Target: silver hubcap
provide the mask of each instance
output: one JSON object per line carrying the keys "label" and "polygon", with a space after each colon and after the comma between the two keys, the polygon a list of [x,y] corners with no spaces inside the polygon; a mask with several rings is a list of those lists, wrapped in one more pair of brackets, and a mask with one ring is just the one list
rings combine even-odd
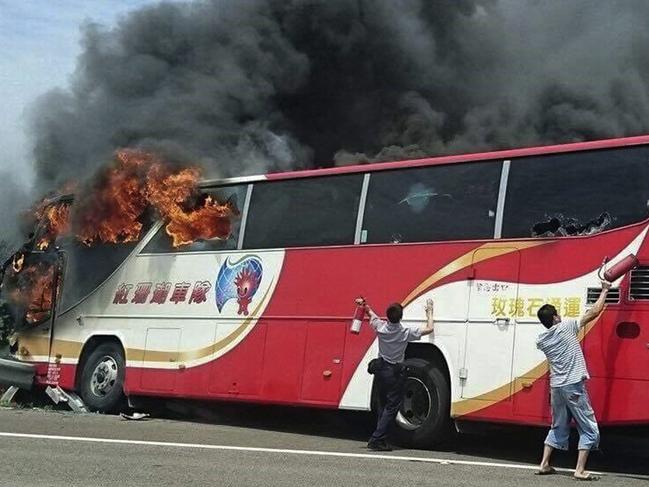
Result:
{"label": "silver hubcap", "polygon": [[408,377],[404,389],[404,398],[396,419],[397,424],[404,429],[409,430],[414,430],[420,427],[430,416],[432,409],[432,400],[431,395],[426,385],[420,379],[413,377]]}
{"label": "silver hubcap", "polygon": [[104,356],[97,365],[92,374],[90,387],[93,394],[100,397],[104,397],[110,393],[114,387],[118,376],[118,367],[116,361],[110,356]]}

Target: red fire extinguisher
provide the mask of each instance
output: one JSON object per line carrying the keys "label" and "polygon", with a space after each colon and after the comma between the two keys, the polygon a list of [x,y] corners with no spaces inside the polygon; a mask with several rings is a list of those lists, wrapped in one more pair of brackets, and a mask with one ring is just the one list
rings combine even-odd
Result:
{"label": "red fire extinguisher", "polygon": [[604,271],[604,266],[608,261],[608,257],[605,258],[598,273],[599,278],[612,283],[613,282],[631,270],[638,266],[638,259],[634,254],[630,254],[610,268]]}
{"label": "red fire extinguisher", "polygon": [[365,300],[361,297],[356,299],[356,306],[351,326],[350,331],[353,333],[357,334],[360,332],[362,323],[365,316]]}

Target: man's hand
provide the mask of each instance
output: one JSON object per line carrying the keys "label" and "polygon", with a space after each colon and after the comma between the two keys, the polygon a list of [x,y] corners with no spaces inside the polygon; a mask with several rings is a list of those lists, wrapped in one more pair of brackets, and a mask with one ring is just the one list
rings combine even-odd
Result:
{"label": "man's hand", "polygon": [[584,327],[598,316],[600,315],[604,308],[606,297],[611,287],[611,283],[605,280],[601,280],[601,287],[602,289],[600,295],[597,300],[592,307],[592,308],[585,312],[580,321],[580,326]]}
{"label": "man's hand", "polygon": [[377,317],[378,317],[367,303],[365,299],[363,297],[359,297],[355,299],[355,301],[356,305],[360,306],[364,309],[366,314],[370,317],[370,319]]}
{"label": "man's hand", "polygon": [[427,316],[432,315],[434,310],[434,304],[433,300],[429,298],[426,302],[425,311]]}
{"label": "man's hand", "polygon": [[433,332],[434,328],[433,311],[434,313],[434,304],[433,300],[429,298],[426,302],[425,310],[427,319],[427,325],[421,331],[421,336],[425,336]]}

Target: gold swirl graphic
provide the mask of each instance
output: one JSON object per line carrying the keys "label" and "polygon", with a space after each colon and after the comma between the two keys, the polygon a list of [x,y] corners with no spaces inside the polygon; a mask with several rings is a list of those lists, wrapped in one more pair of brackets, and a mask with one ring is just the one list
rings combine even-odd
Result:
{"label": "gold swirl graphic", "polygon": [[[434,273],[413,290],[402,302],[403,307],[409,304],[415,299],[435,285],[439,281],[473,264],[513,252],[551,243],[547,241],[527,241],[525,242],[487,243],[457,258]],[[474,260],[473,257],[476,251],[485,249],[489,252],[480,252],[479,256]]]}

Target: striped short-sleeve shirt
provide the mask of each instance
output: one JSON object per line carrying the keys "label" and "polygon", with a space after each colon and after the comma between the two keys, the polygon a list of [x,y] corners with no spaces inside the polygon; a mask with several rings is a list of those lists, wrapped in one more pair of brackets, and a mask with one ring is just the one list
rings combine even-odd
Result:
{"label": "striped short-sleeve shirt", "polygon": [[590,378],[583,353],[578,340],[579,325],[577,320],[570,319],[560,322],[539,335],[536,342],[537,348],[544,352],[549,363],[550,373],[550,387],[560,387],[577,383]]}

